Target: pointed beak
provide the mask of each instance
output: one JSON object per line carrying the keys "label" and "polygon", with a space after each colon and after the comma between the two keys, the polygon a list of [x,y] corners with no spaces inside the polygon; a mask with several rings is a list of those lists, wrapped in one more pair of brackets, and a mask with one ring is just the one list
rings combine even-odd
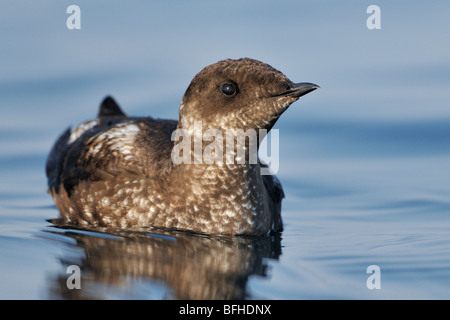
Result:
{"label": "pointed beak", "polygon": [[319,88],[321,88],[317,85],[312,83],[297,83],[292,85],[290,89],[282,93],[277,95],[278,96],[291,96],[297,98],[298,98],[311,92]]}

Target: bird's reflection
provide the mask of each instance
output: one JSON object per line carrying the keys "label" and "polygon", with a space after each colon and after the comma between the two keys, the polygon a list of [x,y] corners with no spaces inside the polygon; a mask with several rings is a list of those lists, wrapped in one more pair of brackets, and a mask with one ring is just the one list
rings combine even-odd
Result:
{"label": "bird's reflection", "polygon": [[97,289],[106,286],[119,290],[124,286],[129,286],[130,280],[138,282],[143,281],[158,282],[169,288],[170,293],[163,298],[172,299],[248,299],[247,282],[251,275],[267,276],[267,258],[278,259],[281,253],[280,235],[253,238],[235,237],[216,237],[180,232],[156,230],[121,231],[77,229],[59,224],[53,220],[53,227],[46,230],[47,237],[54,240],[63,239],[74,239],[76,244],[74,248],[83,250],[67,250],[60,259],[64,272],[68,265],[78,265],[81,270],[81,280],[82,286],[81,290],[67,288],[66,282],[69,275],[65,273],[50,276],[50,297],[60,299],[103,299],[102,291]]}

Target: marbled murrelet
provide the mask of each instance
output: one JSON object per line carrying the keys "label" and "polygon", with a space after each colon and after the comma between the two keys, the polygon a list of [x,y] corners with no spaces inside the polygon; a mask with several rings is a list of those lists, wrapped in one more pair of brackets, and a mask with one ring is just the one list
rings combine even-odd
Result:
{"label": "marbled murrelet", "polygon": [[282,113],[301,96],[319,87],[311,83],[294,83],[277,70],[266,64],[249,58],[236,60],[224,60],[206,67],[195,76],[182,99],[178,121],[138,117],[128,117],[110,97],[106,98],[101,105],[97,119],[82,123],[73,131],[67,129],[56,142],[48,157],[46,168],[49,190],[62,217],[67,223],[81,226],[108,227],[126,229],[137,227],[155,227],[188,230],[210,234],[239,235],[259,235],[282,229],[281,210],[281,201],[284,196],[281,185],[275,176],[260,174],[262,163],[251,164],[247,159],[244,164],[222,162],[209,164],[174,164],[170,155],[175,143],[170,137],[175,129],[184,129],[192,133],[195,122],[202,121],[202,130],[265,129],[270,130]]}

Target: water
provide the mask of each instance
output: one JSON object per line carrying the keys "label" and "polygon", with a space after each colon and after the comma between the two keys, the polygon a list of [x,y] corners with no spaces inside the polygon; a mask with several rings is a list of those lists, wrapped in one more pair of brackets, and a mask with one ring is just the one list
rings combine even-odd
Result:
{"label": "water", "polygon": [[[104,298],[115,299],[231,298],[266,299],[450,299],[450,47],[449,2],[376,1],[381,9],[381,30],[367,30],[366,23],[368,2],[331,3],[323,1],[273,2],[224,2],[213,4],[195,2],[128,4],[122,1],[102,2],[77,1],[82,13],[81,30],[69,31],[66,27],[68,1],[29,3],[21,1],[3,1],[0,5],[0,138],[0,299]],[[128,114],[176,119],[180,100],[191,78],[206,65],[225,58],[238,58],[245,55],[271,64],[296,82],[308,81],[319,84],[323,88],[304,97],[287,111],[276,125],[280,135],[280,169],[278,173],[286,194],[283,206],[285,230],[279,237],[260,239],[227,239],[180,234],[118,232],[114,234],[56,226],[47,220],[58,217],[58,213],[46,191],[45,164],[47,154],[58,135],[66,128],[94,116],[102,97],[112,93]],[[67,266],[74,264],[82,268],[82,290],[67,290]],[[366,268],[375,264],[381,269],[381,289],[368,290]]]}

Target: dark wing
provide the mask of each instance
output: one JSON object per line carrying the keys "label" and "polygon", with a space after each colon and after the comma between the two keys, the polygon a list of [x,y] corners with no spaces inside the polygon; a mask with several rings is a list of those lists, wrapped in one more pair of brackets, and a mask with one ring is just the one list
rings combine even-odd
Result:
{"label": "dark wing", "polygon": [[[263,181],[267,191],[271,199],[270,204],[270,208],[272,213],[273,225],[272,229],[275,231],[283,231],[283,225],[281,215],[281,204],[282,200],[285,196],[281,184],[275,175],[263,175]],[[265,164],[261,163],[261,167],[269,167]]]}
{"label": "dark wing", "polygon": [[145,174],[145,167],[139,155],[140,151],[136,145],[136,138],[140,130],[139,124],[129,120],[113,124],[106,128],[102,127],[95,128],[84,133],[81,137],[68,147],[67,153],[65,157],[61,172],[60,180],[69,195],[75,186],[82,180],[89,179],[90,181],[107,180],[119,175],[137,176],[141,176]]}
{"label": "dark wing", "polygon": [[102,179],[104,174],[115,175],[124,172],[138,174],[142,172],[134,153],[133,144],[140,127],[128,118],[113,99],[108,96],[102,102],[99,110],[97,119],[84,122],[72,131],[68,129],[62,134],[53,147],[47,159],[46,169],[49,190],[57,193],[62,183],[69,195],[74,186],[81,180],[86,179],[97,180]]}
{"label": "dark wing", "polygon": [[150,118],[140,118],[128,117],[112,98],[108,96],[102,101],[98,114],[98,118],[81,124],[72,132],[68,129],[55,145],[47,163],[47,174],[49,178],[49,189],[57,193],[61,183],[69,195],[77,184],[83,180],[97,181],[114,179],[119,176],[125,176],[131,179],[145,177],[160,178],[171,170],[171,151],[174,146],[170,136],[177,126],[177,121],[171,120],[157,120]]}
{"label": "dark wing", "polygon": [[47,159],[46,166],[46,173],[48,180],[48,186],[49,190],[55,189],[56,191],[59,184],[59,180],[60,174],[65,156],[67,152],[67,148],[69,139],[71,134],[70,128],[68,128],[58,139],[51,150]]}

